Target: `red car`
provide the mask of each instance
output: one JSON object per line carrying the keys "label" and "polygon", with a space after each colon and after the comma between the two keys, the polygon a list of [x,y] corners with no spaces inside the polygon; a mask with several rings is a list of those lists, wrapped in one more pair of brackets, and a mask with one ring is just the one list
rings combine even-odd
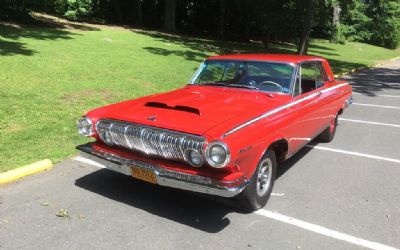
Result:
{"label": "red car", "polygon": [[256,210],[264,206],[269,198],[274,184],[277,164],[289,158],[317,136],[319,141],[328,142],[334,138],[338,117],[351,103],[352,89],[348,82],[336,81],[327,61],[323,58],[311,56],[252,54],[213,56],[204,61],[186,86],[166,93],[152,95],[99,108],[90,111],[78,121],[79,134],[96,138],[95,142],[78,146],[81,156],[102,164],[110,169],[154,184],[218,196],[233,197],[246,209]]}

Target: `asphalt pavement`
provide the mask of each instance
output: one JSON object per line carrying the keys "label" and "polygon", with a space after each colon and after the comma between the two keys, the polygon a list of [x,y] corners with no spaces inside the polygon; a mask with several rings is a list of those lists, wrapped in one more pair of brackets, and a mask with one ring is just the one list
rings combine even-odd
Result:
{"label": "asphalt pavement", "polygon": [[[277,180],[270,200],[264,209],[256,213],[246,213],[237,209],[226,199],[212,199],[177,190],[151,185],[101,168],[83,167],[81,163],[73,158],[63,161],[50,171],[25,178],[19,182],[0,186],[0,249],[228,249],[383,249],[400,248],[400,61],[391,61],[377,68],[362,70],[345,78],[354,86],[354,103],[341,117],[335,140],[331,143],[312,143],[279,167]],[[56,215],[61,209],[65,209],[63,218]]]}

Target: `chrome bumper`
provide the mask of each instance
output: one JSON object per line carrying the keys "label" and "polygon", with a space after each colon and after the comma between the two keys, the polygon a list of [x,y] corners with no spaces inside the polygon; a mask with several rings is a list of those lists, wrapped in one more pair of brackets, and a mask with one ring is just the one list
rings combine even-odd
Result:
{"label": "chrome bumper", "polygon": [[353,102],[353,98],[351,95],[345,102],[345,104],[344,108],[347,109]]}
{"label": "chrome bumper", "polygon": [[133,166],[142,168],[153,171],[156,176],[158,185],[196,192],[225,197],[234,197],[247,187],[249,181],[241,178],[230,182],[224,182],[208,177],[195,175],[169,170],[145,162],[121,157],[116,155],[93,149],[91,145],[93,143],[89,143],[76,147],[79,151],[80,157],[88,159],[95,163],[91,164],[90,161],[85,161],[84,165],[101,165],[113,171],[131,176],[131,167]]}

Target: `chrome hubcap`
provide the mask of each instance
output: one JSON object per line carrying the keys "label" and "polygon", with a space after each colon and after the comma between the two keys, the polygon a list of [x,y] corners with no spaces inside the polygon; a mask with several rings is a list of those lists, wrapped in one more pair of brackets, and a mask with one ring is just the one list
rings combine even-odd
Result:
{"label": "chrome hubcap", "polygon": [[257,173],[257,195],[260,197],[264,196],[269,188],[271,182],[271,178],[272,164],[271,160],[267,158],[263,160],[260,164],[260,166]]}

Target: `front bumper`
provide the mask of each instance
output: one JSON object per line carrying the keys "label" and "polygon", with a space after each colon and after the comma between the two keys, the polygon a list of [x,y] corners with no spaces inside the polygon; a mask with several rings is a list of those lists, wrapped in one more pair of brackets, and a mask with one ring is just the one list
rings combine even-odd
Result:
{"label": "front bumper", "polygon": [[88,165],[101,165],[111,170],[127,175],[131,176],[131,167],[133,166],[143,168],[154,172],[155,173],[158,185],[196,192],[225,197],[234,197],[247,187],[249,181],[242,178],[233,181],[225,182],[213,178],[191,174],[165,169],[153,164],[133,159],[124,158],[117,155],[98,150],[92,147],[92,143],[88,143],[77,147],[80,157],[90,160],[91,161],[83,161]]}

